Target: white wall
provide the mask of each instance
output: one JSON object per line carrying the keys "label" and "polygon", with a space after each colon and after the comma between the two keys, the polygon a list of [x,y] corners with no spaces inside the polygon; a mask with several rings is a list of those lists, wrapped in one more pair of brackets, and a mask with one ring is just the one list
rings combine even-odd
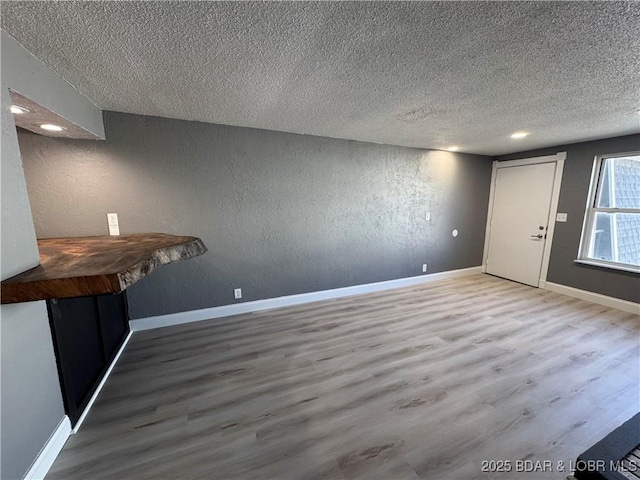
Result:
{"label": "white wall", "polygon": [[[63,406],[45,303],[41,302],[0,306],[1,393],[0,400],[1,417],[0,476],[3,480],[23,477],[64,416]],[[0,231],[1,241],[0,270],[1,280],[9,278],[38,264],[38,251],[15,126],[9,109],[11,101],[8,89],[12,89],[95,134],[104,137],[101,110],[81,95],[5,33],[1,34],[1,134],[0,205],[1,214]]]}

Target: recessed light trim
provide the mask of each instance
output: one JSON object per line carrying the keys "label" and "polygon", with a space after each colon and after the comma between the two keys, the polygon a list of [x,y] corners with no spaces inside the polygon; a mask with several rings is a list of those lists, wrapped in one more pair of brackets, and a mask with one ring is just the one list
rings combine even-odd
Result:
{"label": "recessed light trim", "polygon": [[11,113],[19,115],[20,114],[24,114],[29,112],[29,110],[27,108],[19,106],[20,105],[11,105],[10,109]]}
{"label": "recessed light trim", "polygon": [[455,152],[459,150],[459,146],[453,145],[447,148],[447,150],[451,152]]}
{"label": "recessed light trim", "polygon": [[529,132],[519,131],[511,134],[511,138],[514,139],[521,139],[526,137],[530,135],[530,133]]}
{"label": "recessed light trim", "polygon": [[48,131],[59,132],[63,130],[63,127],[57,126],[59,125],[49,124],[43,124],[39,126],[41,128]]}

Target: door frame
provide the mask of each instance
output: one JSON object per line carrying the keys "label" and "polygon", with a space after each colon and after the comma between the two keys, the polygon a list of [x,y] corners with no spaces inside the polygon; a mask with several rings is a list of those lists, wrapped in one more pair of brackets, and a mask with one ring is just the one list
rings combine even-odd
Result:
{"label": "door frame", "polygon": [[557,213],[564,163],[567,153],[563,151],[553,155],[527,158],[517,160],[503,161],[494,161],[492,167],[492,173],[489,198],[488,211],[486,224],[482,266],[482,272],[486,274],[489,242],[491,231],[491,222],[493,211],[495,196],[495,186],[497,175],[498,168],[505,168],[537,164],[552,163],[556,165],[553,184],[549,214],[547,221],[548,228],[547,235],[543,252],[542,263],[538,288],[545,288],[549,264],[551,248],[555,229],[555,221]]}

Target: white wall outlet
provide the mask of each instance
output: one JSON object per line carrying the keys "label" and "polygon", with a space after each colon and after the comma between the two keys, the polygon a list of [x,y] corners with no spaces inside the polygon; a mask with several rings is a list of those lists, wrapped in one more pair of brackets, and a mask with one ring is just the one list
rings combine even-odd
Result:
{"label": "white wall outlet", "polygon": [[430,212],[426,212],[425,215],[425,219],[426,221],[430,221],[431,215],[430,217]]}
{"label": "white wall outlet", "polygon": [[427,265],[426,263],[422,265],[422,270],[423,274],[425,272],[427,272]]}
{"label": "white wall outlet", "polygon": [[241,299],[242,297],[242,293],[241,288],[237,288],[235,289],[234,290],[234,299]]}
{"label": "white wall outlet", "polygon": [[117,213],[107,213],[108,226],[109,230],[109,234],[112,236],[116,236],[120,234],[119,230],[119,226],[118,217]]}
{"label": "white wall outlet", "polygon": [[556,221],[559,222],[566,222],[568,214],[566,213],[557,213],[556,217]]}

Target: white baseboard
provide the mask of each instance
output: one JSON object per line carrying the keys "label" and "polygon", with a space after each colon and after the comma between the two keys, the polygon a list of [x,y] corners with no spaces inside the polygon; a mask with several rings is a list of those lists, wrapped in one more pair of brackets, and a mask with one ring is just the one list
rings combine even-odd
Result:
{"label": "white baseboard", "polygon": [[544,289],[574,297],[609,307],[640,315],[640,304],[600,294],[550,282],[545,282]]}
{"label": "white baseboard", "polygon": [[98,396],[106,381],[121,355],[129,341],[133,333],[131,330],[128,334],[103,377],[86,406],[77,422],[72,431],[73,434],[77,433],[85,418]]}
{"label": "white baseboard", "polygon": [[66,414],[26,474],[23,480],[39,480],[44,479],[63,447],[69,436],[77,432],[101,390],[107,379],[125,348],[131,337],[133,332],[130,331],[115,356],[113,360],[73,429],[69,418]]}
{"label": "white baseboard", "polygon": [[426,283],[444,279],[467,276],[481,273],[481,266],[379,282],[367,284],[273,298],[248,302],[170,314],[132,320],[129,322],[131,331],[139,331],[206,320],[247,313],[332,299],[355,295],[371,293],[391,289],[404,287]]}
{"label": "white baseboard", "polygon": [[65,415],[60,422],[58,426],[49,439],[24,477],[24,480],[39,480],[44,479],[71,433],[71,424],[69,418]]}

